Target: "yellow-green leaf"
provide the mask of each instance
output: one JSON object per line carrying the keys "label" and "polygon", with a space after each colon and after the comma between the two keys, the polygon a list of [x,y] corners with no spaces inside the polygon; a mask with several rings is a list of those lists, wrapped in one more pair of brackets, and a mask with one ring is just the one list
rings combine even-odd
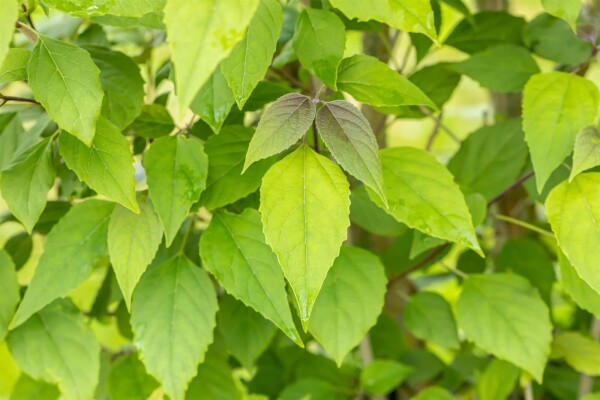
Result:
{"label": "yellow-green leaf", "polygon": [[271,167],[262,180],[260,209],[266,241],[275,252],[292,289],[300,311],[301,320],[306,330],[312,308],[329,270],[339,253],[342,242],[346,239],[349,222],[349,184],[344,174],[336,164],[304,145]]}

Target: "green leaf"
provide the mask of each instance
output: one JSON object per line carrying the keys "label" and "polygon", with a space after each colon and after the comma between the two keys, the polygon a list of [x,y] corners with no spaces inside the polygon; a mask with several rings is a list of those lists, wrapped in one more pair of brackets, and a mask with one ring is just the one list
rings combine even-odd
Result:
{"label": "green leaf", "polygon": [[369,252],[360,248],[343,246],[338,257],[331,268],[318,296],[310,319],[309,330],[340,367],[346,356],[361,340],[375,324],[384,304],[384,298],[387,287],[387,281],[384,267],[376,256]]}
{"label": "green leaf", "polygon": [[489,201],[498,195],[508,187],[519,177],[528,158],[528,152],[520,119],[511,119],[489,126],[485,126],[474,132],[462,143],[460,148],[448,164],[448,170],[453,174],[456,181],[465,193],[481,193]]}
{"label": "green leaf", "polygon": [[481,375],[478,382],[477,387],[478,398],[481,400],[504,400],[509,397],[520,375],[520,370],[511,363],[498,359],[493,359],[487,366]]}
{"label": "green leaf", "polygon": [[9,254],[4,250],[0,248],[0,290],[3,294],[0,298],[0,342],[3,341],[8,330],[8,327],[16,309],[20,299],[19,286],[15,269],[15,266]]}
{"label": "green leaf", "polygon": [[167,109],[163,105],[157,104],[147,104],[142,107],[141,113],[124,131],[146,138],[156,138],[168,135],[170,133],[175,129],[175,124]]}
{"label": "green leaf", "polygon": [[208,158],[204,152],[203,145],[199,140],[192,138],[188,139],[181,136],[166,136],[155,140],[150,148],[146,153],[143,161],[147,177],[149,196],[160,219],[165,232],[166,242],[170,246],[181,225],[188,214],[193,204],[198,201],[202,192],[205,188],[208,166]]}
{"label": "green leaf", "polygon": [[20,325],[35,313],[57,298],[66,296],[69,292],[87,279],[98,260],[107,254],[107,248],[106,239],[109,219],[114,207],[113,203],[96,200],[88,200],[73,207],[54,227],[48,236],[44,246],[45,250],[40,259],[30,284],[11,324],[11,329]]}
{"label": "green leaf", "polygon": [[0,65],[4,65],[3,64],[9,51],[9,45],[11,44],[15,28],[15,23],[19,16],[19,3],[14,0],[8,0],[0,10]]}
{"label": "green leaf", "polygon": [[185,0],[167,0],[164,20],[167,27],[168,37],[172,51],[172,59],[175,66],[176,90],[179,100],[179,104],[183,107],[188,106],[222,60],[228,56],[236,45],[244,38],[248,26],[259,4],[259,0],[210,0],[198,2],[192,2]]}
{"label": "green leaf", "polygon": [[578,133],[575,142],[574,148],[573,165],[569,180],[570,182],[578,174],[586,170],[596,167],[600,165],[600,131],[594,125],[583,129]]}
{"label": "green leaf", "polygon": [[598,318],[600,318],[600,293],[591,288],[583,279],[581,279],[577,272],[563,253],[559,251],[558,256],[560,271],[560,280],[564,290],[575,302],[578,306],[593,314]]}
{"label": "green leaf", "polygon": [[111,14],[119,16],[132,17],[140,17],[148,13],[159,11],[164,7],[166,0],[145,0],[141,2],[137,0],[121,0],[117,1],[101,0],[43,0],[46,5],[76,16],[87,17],[98,15]]}
{"label": "green leaf", "polygon": [[552,346],[552,357],[562,358],[577,371],[590,376],[600,376],[600,363],[597,362],[600,358],[600,343],[593,339],[585,336],[577,332],[560,332],[554,339]]}
{"label": "green leaf", "polygon": [[202,87],[195,97],[190,106],[193,112],[201,117],[212,129],[215,133],[219,133],[223,124],[230,112],[231,108],[235,102],[233,93],[228,86],[220,68],[216,68],[214,72]]}
{"label": "green leaf", "polygon": [[13,236],[4,243],[4,249],[10,256],[15,265],[14,266],[17,271],[21,269],[29,259],[31,255],[33,247],[33,243],[32,236],[26,232],[20,232]]}
{"label": "green leaf", "polygon": [[390,392],[395,388],[399,386],[401,382],[409,376],[412,372],[413,368],[392,360],[375,360],[364,368],[360,376],[361,386],[366,392],[374,394],[385,394]]}
{"label": "green leaf", "polygon": [[158,382],[147,373],[144,366],[140,361],[135,353],[131,353],[115,362],[111,368],[108,377],[108,390],[112,399],[147,400],[155,389],[158,387]]}
{"label": "green leaf", "polygon": [[96,129],[96,122],[100,114],[104,94],[102,90],[99,78],[100,71],[87,51],[73,45],[41,35],[39,35],[37,43],[31,55],[27,69],[29,82],[36,100],[40,102],[57,125],[90,147],[92,143]]}
{"label": "green leaf", "polygon": [[340,246],[347,236],[347,229],[349,225],[349,184],[343,173],[336,164],[304,145],[271,167],[263,179],[260,208],[266,241],[275,252],[292,289],[300,311],[301,320],[306,331],[312,308],[327,274],[339,252]]}
{"label": "green leaf", "polygon": [[218,329],[225,342],[227,349],[241,364],[246,369],[251,370],[259,356],[264,352],[275,335],[276,329],[274,325],[252,309],[247,307],[241,302],[236,300],[230,296],[223,296],[219,303],[219,312],[217,315],[217,323]]}
{"label": "green leaf", "polygon": [[299,140],[307,131],[310,127],[315,117],[316,110],[315,105],[309,97],[295,93],[291,93],[281,97],[272,104],[265,112],[260,120],[256,131],[249,145],[243,170],[245,172],[252,163],[279,153],[287,149]]}
{"label": "green leaf", "polygon": [[262,177],[275,160],[262,160],[253,164],[242,176],[242,170],[247,149],[254,132],[252,129],[241,126],[225,126],[218,135],[211,136],[205,144],[205,151],[208,157],[209,163],[206,188],[201,195],[200,203],[209,210],[216,209],[235,202],[254,192],[259,188]]}
{"label": "green leaf", "polygon": [[135,195],[134,160],[127,139],[122,135],[117,127],[103,117],[98,120],[96,133],[91,146],[87,146],[75,137],[62,132],[59,137],[59,149],[68,167],[76,173],[80,180],[85,182],[98,193],[103,195],[137,213],[139,209]]}
{"label": "green leaf", "polygon": [[206,360],[199,366],[198,373],[190,383],[185,399],[188,400],[215,400],[219,399],[228,400],[251,400],[251,398],[243,396],[238,386],[240,382],[234,378],[232,370],[227,360],[219,357],[213,356],[209,350]]}
{"label": "green leaf", "polygon": [[523,37],[525,44],[541,57],[563,64],[574,66],[586,62],[592,55],[593,44],[578,37],[564,20],[546,14],[541,14],[526,25],[523,31]]}
{"label": "green leaf", "polygon": [[446,45],[452,46],[464,52],[471,54],[480,52],[494,46],[510,44],[523,46],[522,32],[527,22],[524,19],[504,12],[490,11],[484,11],[473,15],[474,22],[466,18],[461,21],[456,27],[445,42]]}
{"label": "green leaf", "polygon": [[464,284],[457,306],[457,315],[459,324],[468,340],[474,342],[477,346],[501,359],[507,360],[528,372],[536,381],[541,382],[545,366],[549,355],[552,336],[552,328],[547,307],[537,292],[525,279],[516,275],[497,274],[493,275],[470,275]]}
{"label": "green leaf", "polygon": [[573,150],[577,134],[585,127],[591,125],[596,118],[600,101],[600,92],[594,83],[576,75],[559,72],[551,72],[536,75],[528,82],[524,90],[523,109],[523,125],[535,172],[538,192],[541,192],[550,175]]}
{"label": "green leaf", "polygon": [[422,33],[428,36],[432,39],[436,40],[437,36],[434,24],[434,15],[429,1],[423,0],[370,0],[358,3],[353,0],[331,0],[330,3],[341,11],[350,18],[355,18],[361,21],[375,20],[382,22],[400,30],[411,32]]}
{"label": "green leaf", "polygon": [[585,173],[575,177],[572,182],[564,182],[553,189],[546,201],[546,212],[553,231],[560,247],[579,275],[591,288],[600,294],[600,259],[595,252],[589,250],[600,248],[600,205],[597,200],[600,195],[600,173]]}
{"label": "green leaf", "polygon": [[561,18],[568,22],[570,26],[573,30],[576,30],[577,20],[579,16],[582,5],[581,0],[542,0],[542,4],[546,12],[559,18]]}
{"label": "green leaf", "polygon": [[[428,235],[462,244],[482,253],[475,234],[471,216],[463,195],[446,168],[442,165],[430,154],[422,150],[406,147],[384,149],[380,152],[383,166],[384,187],[389,205],[387,212],[399,221]],[[382,207],[381,201],[371,194],[371,198]]]}
{"label": "green leaf", "polygon": [[342,60],[338,72],[338,88],[352,95],[356,100],[377,106],[424,105],[436,110],[437,107],[421,90],[407,79],[377,59],[366,55],[358,54]]}
{"label": "green leaf", "polygon": [[429,292],[421,292],[410,298],[410,301],[406,304],[403,316],[405,325],[414,336],[420,339],[433,342],[443,347],[451,349],[458,349],[459,345],[457,330],[455,321],[450,306],[444,298],[437,294]]}
{"label": "green leaf", "polygon": [[46,400],[56,400],[60,398],[60,393],[56,386],[42,381],[38,381],[33,379],[26,374],[22,373],[14,387],[9,400],[29,400],[33,399]]}
{"label": "green leaf", "polygon": [[20,118],[17,113],[8,113],[4,114],[0,114],[0,171],[6,168],[15,158],[20,152],[34,144],[38,139],[36,136],[32,137],[27,134],[23,128]]}
{"label": "green leaf", "polygon": [[196,374],[198,365],[203,361],[207,348],[213,340],[213,330],[216,324],[215,318],[218,308],[214,286],[206,274],[182,254],[148,271],[139,282],[133,297],[131,320],[136,345],[140,350],[143,361],[149,373],[156,377],[163,386],[167,395],[174,400],[183,400],[188,383]]}
{"label": "green leaf", "polygon": [[[539,66],[532,56],[530,52],[523,48],[515,45],[508,44],[492,47],[482,52],[474,54],[468,59],[454,65],[454,69],[461,73],[466,75],[480,83],[484,87],[497,92],[517,92],[521,91],[531,76],[540,72]],[[509,64],[505,60],[511,60]]]}
{"label": "green leaf", "polygon": [[325,103],[317,113],[316,122],[320,136],[340,165],[349,173],[362,181],[374,191],[386,205],[387,202],[383,187],[381,162],[379,157],[377,140],[368,121],[364,116],[355,106],[348,102],[339,100]]}
{"label": "green leaf", "polygon": [[347,395],[344,388],[337,388],[331,383],[327,381],[313,377],[309,377],[300,380],[285,388],[279,397],[280,400],[296,400],[300,399],[321,400],[338,400],[347,399]]}
{"label": "green leaf", "polygon": [[537,288],[542,298],[547,304],[551,304],[551,298],[553,285],[555,281],[555,275],[553,263],[543,246],[537,242],[526,238],[510,239],[506,241],[496,258],[496,271],[512,271],[528,279],[532,286]]}
{"label": "green leaf", "polygon": [[139,215],[121,206],[116,206],[112,214],[108,228],[108,250],[112,266],[128,309],[130,308],[132,294],[140,278],[154,257],[162,240],[163,233],[160,221],[154,210],[150,201],[147,200],[142,204]]}
{"label": "green leaf", "polygon": [[411,398],[411,400],[453,400],[455,399],[447,390],[440,387],[431,386],[419,392],[417,396]]}
{"label": "green leaf", "polygon": [[100,365],[100,347],[94,335],[85,324],[82,314],[68,301],[57,301],[46,307],[31,317],[27,322],[10,332],[7,341],[13,357],[23,371],[35,379],[41,379],[48,382],[57,384],[65,400],[87,400],[93,397],[94,390],[98,381]]}
{"label": "green leaf", "polygon": [[20,153],[1,173],[0,187],[3,197],[14,216],[22,222],[26,229],[30,234],[45,207],[48,194],[53,185],[56,174],[54,167],[53,147],[50,139],[45,139]]}
{"label": "green leaf", "polygon": [[351,195],[350,218],[353,223],[369,232],[382,236],[400,236],[407,230],[406,226],[397,221],[371,200],[363,184],[355,187],[352,191]]}
{"label": "green leaf", "polygon": [[221,64],[221,69],[226,80],[233,93],[234,97],[239,109],[242,109],[259,82],[263,79],[271,63],[283,24],[283,14],[280,3],[275,0],[261,0],[254,16],[250,22],[245,37],[234,48],[231,53]]}
{"label": "green leaf", "polygon": [[221,211],[215,213],[209,226],[202,236],[200,242],[200,255],[204,266],[210,273],[214,275],[227,292],[271,321],[295,342],[301,346],[301,340],[292,319],[282,272],[275,255],[265,242],[262,225],[259,213],[252,209],[246,209],[242,214],[236,215]]}
{"label": "green leaf", "polygon": [[9,48],[4,63],[0,63],[0,86],[14,81],[22,81],[27,80],[27,65],[30,57],[31,51],[20,48]]}
{"label": "green leaf", "polygon": [[90,52],[92,59],[100,70],[100,81],[105,94],[103,100],[101,113],[109,120],[120,129],[123,129],[130,124],[140,115],[144,99],[144,81],[140,74],[139,68],[135,62],[129,57],[122,53],[98,46],[86,46],[85,49]]}
{"label": "green leaf", "polygon": [[303,66],[312,72],[326,85],[336,91],[337,71],[344,54],[346,37],[344,24],[339,17],[330,11],[307,8],[299,15],[293,40],[293,48]]}

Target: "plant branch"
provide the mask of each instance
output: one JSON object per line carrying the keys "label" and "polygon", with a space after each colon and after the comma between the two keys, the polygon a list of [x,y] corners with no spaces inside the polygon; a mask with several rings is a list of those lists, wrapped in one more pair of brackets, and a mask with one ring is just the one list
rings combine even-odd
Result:
{"label": "plant branch", "polygon": [[528,180],[534,176],[534,171],[530,171],[521,177],[506,189],[494,198],[488,203],[488,208],[493,205],[497,203],[510,193],[519,187]]}
{"label": "plant branch", "polygon": [[317,128],[316,123],[316,119],[313,119],[312,125],[313,139],[313,146],[316,153],[320,153],[319,145],[319,141]]}
{"label": "plant branch", "polygon": [[26,102],[34,104],[40,104],[39,102],[32,98],[28,98],[15,96],[8,96],[1,94],[0,95],[0,106],[2,106],[8,102],[11,101],[22,102]]}
{"label": "plant branch", "polygon": [[442,122],[443,114],[443,110],[438,116],[434,118],[435,122],[433,130],[429,136],[428,139],[425,149],[429,151],[431,148],[435,139],[438,135],[439,134]]}
{"label": "plant branch", "polygon": [[440,119],[438,123],[438,119],[427,107],[423,106],[419,106],[419,110],[432,120],[436,121],[436,124],[439,124],[439,127],[446,132],[451,139],[460,144],[461,142],[460,138],[442,122],[440,117]]}
{"label": "plant branch", "polygon": [[548,231],[523,221],[508,216],[497,214],[493,217],[501,221],[507,222],[511,224],[519,226],[526,229],[540,234],[546,236],[554,238],[554,234]]}
{"label": "plant branch", "polygon": [[17,21],[15,25],[18,30],[30,41],[35,44],[37,42],[38,36],[37,32],[34,29]]}

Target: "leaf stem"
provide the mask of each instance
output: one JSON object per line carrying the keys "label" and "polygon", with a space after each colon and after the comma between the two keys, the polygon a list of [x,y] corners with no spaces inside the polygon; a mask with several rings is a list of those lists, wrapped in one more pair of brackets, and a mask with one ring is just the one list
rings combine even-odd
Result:
{"label": "leaf stem", "polygon": [[320,153],[319,145],[319,141],[317,128],[316,123],[316,119],[314,119],[312,123],[313,141],[314,142],[313,144],[315,152]]}
{"label": "leaf stem", "polygon": [[494,217],[499,220],[507,222],[524,228],[542,235],[554,238],[554,234],[553,233],[523,221],[507,216],[499,214],[495,214]]}
{"label": "leaf stem", "polygon": [[184,234],[178,253],[179,255],[183,255],[184,253],[185,245],[186,245],[189,238],[194,227],[194,219],[190,219],[189,222],[188,226]]}
{"label": "leaf stem", "polygon": [[534,171],[530,171],[521,177],[506,189],[488,203],[488,208],[501,200],[507,195],[519,187],[528,180],[532,177],[534,176]]}

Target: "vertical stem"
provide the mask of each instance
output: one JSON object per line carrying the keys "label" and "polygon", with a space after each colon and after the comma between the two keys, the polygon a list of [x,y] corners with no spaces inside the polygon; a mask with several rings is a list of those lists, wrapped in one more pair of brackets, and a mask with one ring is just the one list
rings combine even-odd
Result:
{"label": "vertical stem", "polygon": [[315,152],[320,153],[319,145],[319,141],[317,128],[316,123],[316,119],[314,119],[312,123],[313,139],[314,144],[313,144]]}

